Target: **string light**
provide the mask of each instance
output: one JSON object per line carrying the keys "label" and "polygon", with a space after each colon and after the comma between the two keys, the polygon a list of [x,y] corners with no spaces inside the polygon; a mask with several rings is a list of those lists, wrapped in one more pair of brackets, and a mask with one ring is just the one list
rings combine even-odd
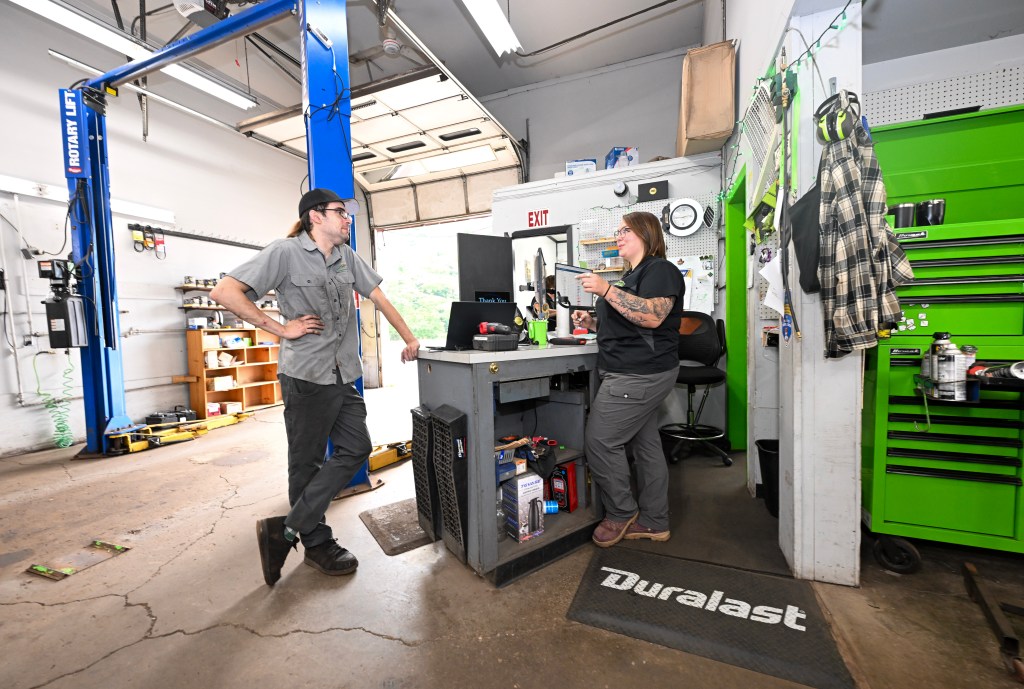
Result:
{"label": "string light", "polygon": [[[813,47],[806,50],[781,72],[784,81],[786,72],[791,71],[795,74],[799,73],[800,63],[806,60],[813,62],[815,55],[821,52],[822,46],[822,40],[831,31],[835,32],[826,40],[826,45],[841,33],[847,26],[849,22],[846,10],[852,0],[848,0],[845,6],[816,40]],[[767,74],[757,78],[755,83],[752,87],[752,95],[744,111],[744,116],[735,124],[738,129],[737,142],[729,147],[730,151],[740,148],[740,140],[746,129],[746,119],[750,113],[750,109],[756,99],[760,84],[772,79],[773,75]],[[716,195],[716,202],[723,203],[733,192],[735,181],[737,163],[743,152],[738,149],[731,159],[732,171],[722,191]]]}

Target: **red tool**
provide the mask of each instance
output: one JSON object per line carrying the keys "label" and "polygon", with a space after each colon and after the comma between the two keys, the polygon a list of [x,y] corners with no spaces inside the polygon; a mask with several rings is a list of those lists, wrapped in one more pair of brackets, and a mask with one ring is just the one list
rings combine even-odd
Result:
{"label": "red tool", "polygon": [[501,323],[487,322],[481,322],[479,325],[479,332],[482,334],[510,334],[512,331],[510,326]]}

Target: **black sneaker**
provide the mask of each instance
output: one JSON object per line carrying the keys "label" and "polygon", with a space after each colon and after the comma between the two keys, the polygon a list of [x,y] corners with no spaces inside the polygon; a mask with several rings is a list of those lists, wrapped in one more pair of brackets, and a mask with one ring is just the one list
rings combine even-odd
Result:
{"label": "black sneaker", "polygon": [[333,576],[349,574],[355,571],[358,565],[358,560],[354,555],[344,548],[340,547],[335,539],[331,539],[319,545],[305,548],[305,563],[325,574]]}
{"label": "black sneaker", "polygon": [[257,533],[261,563],[264,579],[267,585],[272,586],[281,578],[281,570],[290,550],[297,548],[297,542],[290,542],[284,537],[285,517],[281,516],[257,520]]}

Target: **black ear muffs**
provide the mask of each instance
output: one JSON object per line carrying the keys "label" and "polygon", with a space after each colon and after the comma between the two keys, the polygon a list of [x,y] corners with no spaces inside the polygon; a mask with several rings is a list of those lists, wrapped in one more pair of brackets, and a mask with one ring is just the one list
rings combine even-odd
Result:
{"label": "black ear muffs", "polygon": [[[816,123],[816,137],[820,143],[825,144],[848,139],[852,135],[860,115],[860,105],[858,97],[852,92],[841,92],[828,98],[819,106],[814,115]],[[847,105],[844,109],[841,98],[842,93],[846,95]]]}

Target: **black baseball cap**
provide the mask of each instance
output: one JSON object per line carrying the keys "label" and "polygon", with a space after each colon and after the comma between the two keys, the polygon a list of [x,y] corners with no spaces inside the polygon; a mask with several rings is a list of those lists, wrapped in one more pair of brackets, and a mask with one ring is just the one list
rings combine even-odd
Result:
{"label": "black baseball cap", "polygon": [[308,211],[316,206],[333,202],[338,202],[343,203],[350,216],[358,213],[359,205],[354,199],[343,199],[332,190],[324,188],[315,188],[305,193],[301,198],[298,206],[299,216],[301,217]]}

